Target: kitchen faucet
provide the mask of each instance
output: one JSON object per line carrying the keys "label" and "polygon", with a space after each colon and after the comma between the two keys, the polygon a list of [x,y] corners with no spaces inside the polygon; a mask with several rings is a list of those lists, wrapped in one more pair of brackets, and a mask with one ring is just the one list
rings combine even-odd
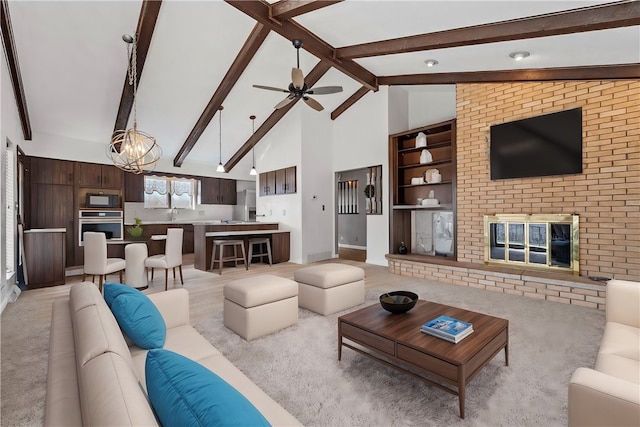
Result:
{"label": "kitchen faucet", "polygon": [[179,212],[177,208],[175,207],[173,207],[171,211],[171,221],[175,221],[177,219]]}

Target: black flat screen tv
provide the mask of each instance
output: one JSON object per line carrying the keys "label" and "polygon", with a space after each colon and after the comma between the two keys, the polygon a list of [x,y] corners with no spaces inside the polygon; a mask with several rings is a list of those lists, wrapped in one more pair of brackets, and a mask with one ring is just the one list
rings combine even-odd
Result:
{"label": "black flat screen tv", "polygon": [[492,180],[572,174],[582,173],[582,114],[581,107],[506,123],[490,126],[490,175]]}

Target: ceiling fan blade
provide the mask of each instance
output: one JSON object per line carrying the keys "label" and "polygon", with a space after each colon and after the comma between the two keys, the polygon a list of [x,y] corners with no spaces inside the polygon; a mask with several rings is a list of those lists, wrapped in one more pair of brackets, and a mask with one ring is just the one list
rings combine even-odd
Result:
{"label": "ceiling fan blade", "polygon": [[278,88],[269,86],[257,85],[253,85],[253,87],[263,89],[281,92],[289,93],[289,90],[285,89]]}
{"label": "ceiling fan blade", "polygon": [[304,76],[302,70],[298,68],[292,68],[292,82],[295,88],[302,89],[304,85]]}
{"label": "ceiling fan blade", "polygon": [[322,105],[318,102],[312,98],[305,96],[303,98],[304,102],[312,108],[318,111],[322,111],[324,109]]}
{"label": "ceiling fan blade", "polygon": [[279,109],[285,106],[295,99],[295,97],[293,96],[289,96],[277,104],[276,105],[274,108],[275,109]]}
{"label": "ceiling fan blade", "polygon": [[331,94],[341,92],[344,90],[341,86],[328,86],[324,87],[312,88],[305,93],[317,95],[327,94]]}

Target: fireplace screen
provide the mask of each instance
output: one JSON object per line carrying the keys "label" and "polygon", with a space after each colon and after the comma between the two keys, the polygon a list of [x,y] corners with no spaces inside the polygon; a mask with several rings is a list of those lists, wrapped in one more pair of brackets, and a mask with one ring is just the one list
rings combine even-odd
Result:
{"label": "fireplace screen", "polygon": [[579,222],[578,215],[514,215],[507,214],[503,215],[484,215],[485,233],[485,263],[509,264],[515,266],[527,266],[558,270],[569,270],[575,274],[579,273],[578,244],[579,240],[578,236]]}

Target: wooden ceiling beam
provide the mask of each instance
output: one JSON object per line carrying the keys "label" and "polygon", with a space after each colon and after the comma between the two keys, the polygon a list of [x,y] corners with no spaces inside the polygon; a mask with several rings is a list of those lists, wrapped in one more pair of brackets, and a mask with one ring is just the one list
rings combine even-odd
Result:
{"label": "wooden ceiling beam", "polygon": [[349,108],[353,105],[369,92],[369,89],[363,86],[359,89],[346,100],[331,113],[331,119],[334,120],[336,119]]}
{"label": "wooden ceiling beam", "polygon": [[[135,38],[137,54],[136,63],[137,80],[136,85],[140,80],[150,45],[158,15],[162,4],[162,0],[143,0],[136,30]],[[133,86],[129,84],[128,77],[126,75],[120,102],[114,126],[114,133],[118,130],[126,129],[133,104],[134,99]]]}
{"label": "wooden ceiling beam", "polygon": [[226,2],[279,34],[289,40],[300,39],[304,42],[303,48],[321,60],[327,62],[332,66],[371,90],[378,91],[378,84],[376,76],[355,62],[349,59],[339,59],[335,57],[335,49],[311,32],[292,20],[285,20],[280,23],[276,23],[271,19],[269,3],[258,0],[225,0]]}
{"label": "wooden ceiling beam", "polygon": [[344,0],[281,0],[270,5],[270,15],[273,20],[280,21],[291,19],[296,16],[311,12],[343,1]]}
{"label": "wooden ceiling beam", "polygon": [[207,105],[174,159],[174,167],[180,167],[230,92],[258,50],[265,40],[271,29],[257,22],[253,29]]}
{"label": "wooden ceiling beam", "polygon": [[7,0],[0,1],[0,20],[2,36],[2,40],[9,73],[16,101],[16,103],[23,133],[24,139],[28,141],[32,140],[32,133],[25,94],[17,54]]}
{"label": "wooden ceiling beam", "polygon": [[420,74],[378,77],[381,85],[419,85],[442,84],[473,83],[490,83],[536,81],[600,80],[624,80],[640,78],[640,64],[623,64],[617,65],[570,67],[514,70],[507,70],[472,72],[444,73]]}
{"label": "wooden ceiling beam", "polygon": [[456,47],[560,35],[640,25],[640,1],[626,0],[619,2],[604,4],[541,15],[430,33],[336,48],[335,54],[338,59],[351,59]]}
{"label": "wooden ceiling beam", "polygon": [[[248,154],[251,150],[296,104],[299,100],[299,97],[282,108],[275,110],[236,152],[227,162],[224,166],[228,173],[244,156]],[[312,87],[332,66],[324,61],[320,61],[305,78],[305,82]]]}

